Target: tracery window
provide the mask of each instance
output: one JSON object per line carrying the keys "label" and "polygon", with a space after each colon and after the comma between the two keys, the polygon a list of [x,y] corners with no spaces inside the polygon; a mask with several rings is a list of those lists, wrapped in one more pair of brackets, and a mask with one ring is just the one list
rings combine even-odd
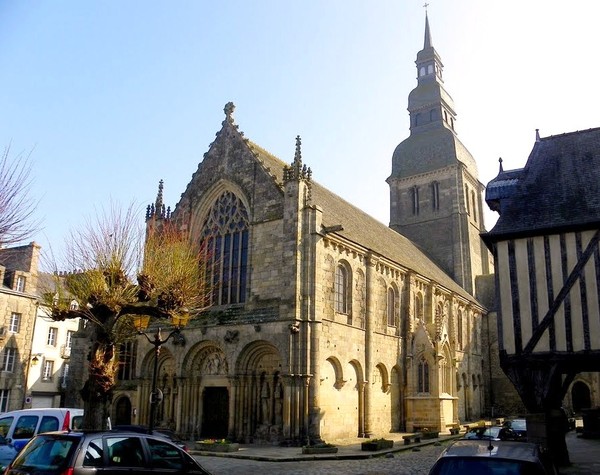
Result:
{"label": "tracery window", "polygon": [[337,313],[349,314],[350,307],[349,302],[350,290],[349,275],[349,271],[343,264],[339,264],[336,268],[334,287],[335,309]]}
{"label": "tracery window", "polygon": [[429,365],[426,360],[422,359],[419,363],[417,368],[418,374],[417,388],[417,392],[422,393],[430,393],[429,380]]}
{"label": "tracery window", "polygon": [[241,200],[232,192],[226,190],[216,201],[210,210],[202,228],[201,245],[204,253],[203,262],[205,266],[207,283],[212,290],[208,298],[208,305],[221,305],[245,302],[246,297],[248,250],[248,213]]}

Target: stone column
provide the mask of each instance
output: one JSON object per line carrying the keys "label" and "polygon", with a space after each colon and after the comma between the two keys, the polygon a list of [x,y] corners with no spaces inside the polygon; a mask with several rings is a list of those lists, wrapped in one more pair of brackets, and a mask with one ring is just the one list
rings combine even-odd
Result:
{"label": "stone column", "polygon": [[372,385],[367,383],[369,383],[373,373],[372,361],[373,345],[373,333],[375,330],[375,293],[377,288],[376,283],[376,270],[377,260],[373,255],[368,255],[366,261],[366,313],[365,336],[365,368],[364,383],[364,400],[363,405],[364,411],[360,413],[364,414],[364,432],[363,436],[368,438],[372,436],[371,429],[372,408],[371,395]]}
{"label": "stone column", "polygon": [[229,416],[227,437],[231,440],[235,438],[237,423],[238,419],[238,415],[236,411],[237,407],[236,400],[237,402],[238,395],[239,379],[235,376],[231,376],[227,379],[229,379]]}
{"label": "stone column", "polygon": [[304,424],[303,422],[304,430],[304,439],[306,440],[306,444],[309,445],[310,443],[310,429],[309,396],[309,388],[311,379],[311,375],[302,375],[303,383],[303,396],[302,400],[303,404],[303,414]]}
{"label": "stone column", "polygon": [[284,391],[283,406],[283,435],[284,439],[288,440],[292,438],[291,415],[291,403],[292,397],[291,386],[292,380],[290,375],[282,375],[283,387]]}

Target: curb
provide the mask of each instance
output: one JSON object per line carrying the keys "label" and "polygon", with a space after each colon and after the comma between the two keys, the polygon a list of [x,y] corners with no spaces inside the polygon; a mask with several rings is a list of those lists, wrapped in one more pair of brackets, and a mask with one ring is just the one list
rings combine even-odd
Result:
{"label": "curb", "polygon": [[412,451],[421,447],[449,442],[461,437],[462,435],[442,437],[408,445],[399,445],[390,449],[386,449],[374,452],[362,452],[359,446],[356,450],[356,453],[345,453],[314,455],[302,455],[284,456],[263,455],[255,454],[246,454],[242,452],[216,452],[193,450],[189,450],[189,454],[195,456],[205,456],[244,459],[258,461],[285,462],[310,461],[321,460],[359,460],[380,457],[390,454],[407,451]]}

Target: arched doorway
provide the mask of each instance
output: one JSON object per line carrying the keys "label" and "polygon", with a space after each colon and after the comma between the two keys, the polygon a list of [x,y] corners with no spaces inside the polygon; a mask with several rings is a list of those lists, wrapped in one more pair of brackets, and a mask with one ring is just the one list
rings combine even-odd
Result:
{"label": "arched doorway", "polygon": [[115,407],[115,425],[129,425],[132,423],[131,416],[132,410],[131,403],[128,397],[122,397],[117,400]]}
{"label": "arched doorway", "polygon": [[587,384],[581,381],[576,381],[572,386],[571,391],[571,395],[573,407],[574,412],[581,413],[582,409],[587,409],[591,407],[591,397],[590,390]]}

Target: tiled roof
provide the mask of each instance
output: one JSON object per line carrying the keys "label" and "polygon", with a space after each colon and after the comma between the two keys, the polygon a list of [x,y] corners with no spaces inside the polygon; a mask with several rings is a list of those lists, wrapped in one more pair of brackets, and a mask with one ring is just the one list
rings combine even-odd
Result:
{"label": "tiled roof", "polygon": [[[490,232],[485,235],[485,240],[495,240],[500,236],[524,234],[534,235],[561,229],[594,227],[600,224],[600,128],[586,130],[546,137],[536,142],[524,168],[517,184],[496,224]],[[501,185],[503,181],[500,176],[489,183]]]}
{"label": "tiled roof", "polygon": [[[473,302],[477,301],[430,259],[416,244],[317,183],[312,180],[312,194],[311,203],[322,208],[323,212],[323,223],[324,227],[342,225],[343,230],[335,233],[349,240],[395,262],[399,265],[412,270]],[[283,167],[288,165],[254,143],[250,142],[248,144],[275,178],[281,183],[283,179]]]}

